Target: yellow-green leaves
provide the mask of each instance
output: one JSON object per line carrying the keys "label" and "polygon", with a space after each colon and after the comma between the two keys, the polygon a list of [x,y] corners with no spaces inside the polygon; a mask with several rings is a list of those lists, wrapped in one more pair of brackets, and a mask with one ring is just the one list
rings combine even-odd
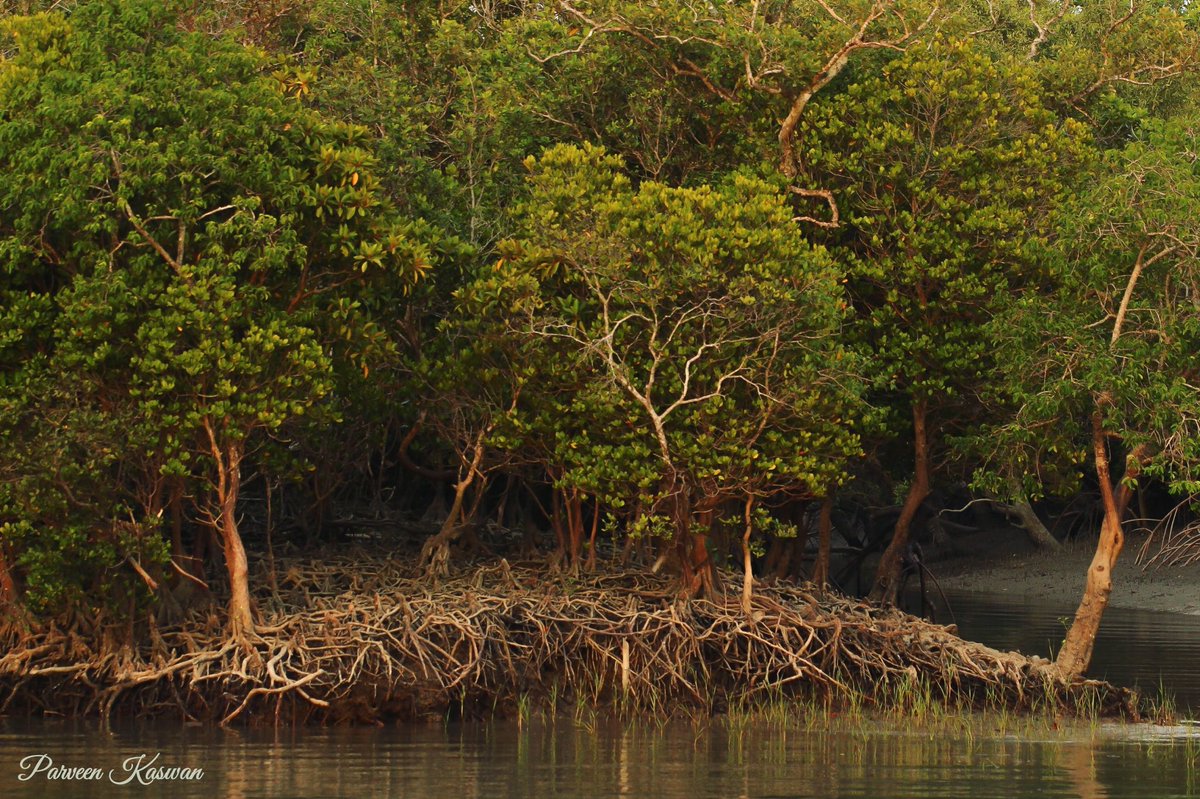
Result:
{"label": "yellow-green leaves", "polygon": [[[144,539],[159,537],[166,480],[186,480],[196,508],[206,505],[212,485],[213,451],[235,445],[251,453],[266,441],[290,442],[301,417],[315,425],[337,417],[329,397],[345,371],[367,375],[383,347],[365,305],[393,303],[434,263],[431,226],[401,217],[376,178],[377,163],[362,128],[325,117],[293,99],[311,92],[312,72],[265,75],[265,57],[228,38],[183,30],[175,6],[151,0],[98,0],[74,8],[69,21],[57,14],[5,21],[4,32],[16,46],[0,64],[0,169],[10,178],[0,182],[0,299],[16,313],[0,312],[0,404],[13,412],[0,428],[17,476],[0,489],[0,522],[60,528],[94,546],[114,539],[114,519],[133,520]],[[77,580],[98,579],[95,552],[62,553],[59,541],[29,541],[31,563],[87,563]],[[46,500],[55,491],[72,496],[70,503]]]}
{"label": "yellow-green leaves", "polygon": [[533,418],[530,435],[555,444],[545,456],[562,475],[560,483],[624,502],[639,495],[652,506],[682,492],[690,501],[785,491],[816,493],[835,479],[858,446],[849,423],[858,411],[857,377],[837,340],[844,306],[839,273],[826,251],[808,245],[775,187],[739,173],[716,185],[681,188],[646,181],[635,188],[612,157],[599,148],[561,146],[528,163],[530,194],[519,210],[519,237],[503,247],[505,257],[464,293],[463,299],[490,317],[490,335],[535,359],[540,376],[524,390]]}

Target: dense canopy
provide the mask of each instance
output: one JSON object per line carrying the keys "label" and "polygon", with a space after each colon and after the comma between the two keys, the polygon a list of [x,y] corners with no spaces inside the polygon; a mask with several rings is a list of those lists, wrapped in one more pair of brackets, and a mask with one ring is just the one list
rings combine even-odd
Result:
{"label": "dense canopy", "polygon": [[[718,565],[738,564],[747,601],[755,578],[811,578],[844,589],[875,553],[873,599],[895,603],[912,540],[949,495],[993,501],[1034,529],[1039,514],[1089,490],[1104,519],[1088,594],[1060,665],[1081,673],[1111,582],[1097,581],[1121,550],[1123,515],[1132,498],[1163,497],[1185,509],[1200,485],[1200,297],[1196,118],[1200,22],[1190,5],[1141,0],[926,3],[922,0],[663,2],[169,2],[151,0],[10,3],[0,23],[0,601],[9,619],[88,613],[122,620],[178,610],[215,591],[234,637],[253,637],[257,616],[249,581],[278,548],[340,546],[348,524],[423,518],[420,564],[431,581],[463,550],[480,554],[515,530],[522,548],[569,572],[639,559],[673,571],[683,597],[720,593]],[[831,566],[832,528],[857,555],[839,576]]]}

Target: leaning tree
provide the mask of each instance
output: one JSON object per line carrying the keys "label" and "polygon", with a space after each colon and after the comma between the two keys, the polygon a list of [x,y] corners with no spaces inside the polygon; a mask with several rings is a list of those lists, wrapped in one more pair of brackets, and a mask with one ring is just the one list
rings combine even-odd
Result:
{"label": "leaning tree", "polygon": [[1195,355],[1200,349],[1200,188],[1198,177],[1200,125],[1190,117],[1149,124],[1135,142],[1105,159],[1082,190],[1057,213],[1058,239],[1044,254],[1054,277],[1043,288],[1015,299],[995,325],[995,340],[1003,346],[998,361],[1013,415],[988,433],[996,442],[1013,441],[1013,446],[997,446],[987,467],[993,475],[1013,467],[1004,456],[1019,456],[1021,468],[1062,472],[1080,463],[1092,463],[1105,511],[1097,549],[1089,567],[1084,595],[1057,658],[1057,667],[1068,679],[1082,676],[1090,661],[1097,631],[1113,587],[1112,573],[1124,544],[1123,515],[1140,480],[1152,476],[1164,481],[1175,492],[1189,497],[1200,491],[1200,374]]}

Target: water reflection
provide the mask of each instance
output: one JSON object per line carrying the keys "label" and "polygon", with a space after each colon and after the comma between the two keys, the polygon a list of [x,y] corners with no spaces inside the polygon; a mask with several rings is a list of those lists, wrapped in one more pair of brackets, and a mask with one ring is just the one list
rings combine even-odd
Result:
{"label": "water reflection", "polygon": [[[1156,697],[1163,692],[1171,694],[1180,710],[1200,714],[1200,671],[1195,667],[1200,661],[1200,616],[1121,608],[1108,608],[1103,618],[1089,675],[1139,689],[1147,696]],[[963,636],[1001,649],[1052,657],[1064,637],[1066,627],[1076,610],[1071,604],[1024,600],[1021,596],[987,595],[947,592],[951,610]]]}
{"label": "water reflection", "polygon": [[[552,723],[412,727],[360,730],[224,732],[162,725],[103,732],[94,726],[36,722],[0,724],[0,796],[22,799],[53,797],[220,797],[228,799],[267,797],[449,797],[460,799],[507,797],[824,797],[1077,797],[1081,799],[1195,796],[1193,780],[1200,740],[1180,731],[1145,739],[1130,737],[1125,730],[1098,728],[1001,734],[984,726],[931,733],[848,724],[840,730],[678,723],[662,727],[634,728],[593,722],[583,726],[562,720]],[[136,752],[162,752],[162,762],[205,769],[202,782],[120,787],[105,783],[17,781],[21,757],[45,751],[61,764],[110,768]]]}

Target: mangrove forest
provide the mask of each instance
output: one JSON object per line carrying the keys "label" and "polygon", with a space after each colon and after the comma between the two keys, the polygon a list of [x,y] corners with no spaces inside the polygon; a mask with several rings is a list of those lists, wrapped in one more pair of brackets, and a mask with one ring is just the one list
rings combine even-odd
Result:
{"label": "mangrove forest", "polygon": [[[1138,529],[1162,563],[1200,559],[1200,8],[1165,0],[3,0],[0,20],[0,714],[153,715],[220,723],[356,722],[516,713],[522,702],[573,699],[653,714],[717,713],[746,701],[901,702],[915,690],[956,707],[1083,708],[1137,717],[1137,697],[1087,676],[1126,536]],[[937,603],[937,557],[963,530],[1022,529],[1033,547],[1093,547],[1078,608],[1049,660],[962,641],[946,618],[909,616]]]}

